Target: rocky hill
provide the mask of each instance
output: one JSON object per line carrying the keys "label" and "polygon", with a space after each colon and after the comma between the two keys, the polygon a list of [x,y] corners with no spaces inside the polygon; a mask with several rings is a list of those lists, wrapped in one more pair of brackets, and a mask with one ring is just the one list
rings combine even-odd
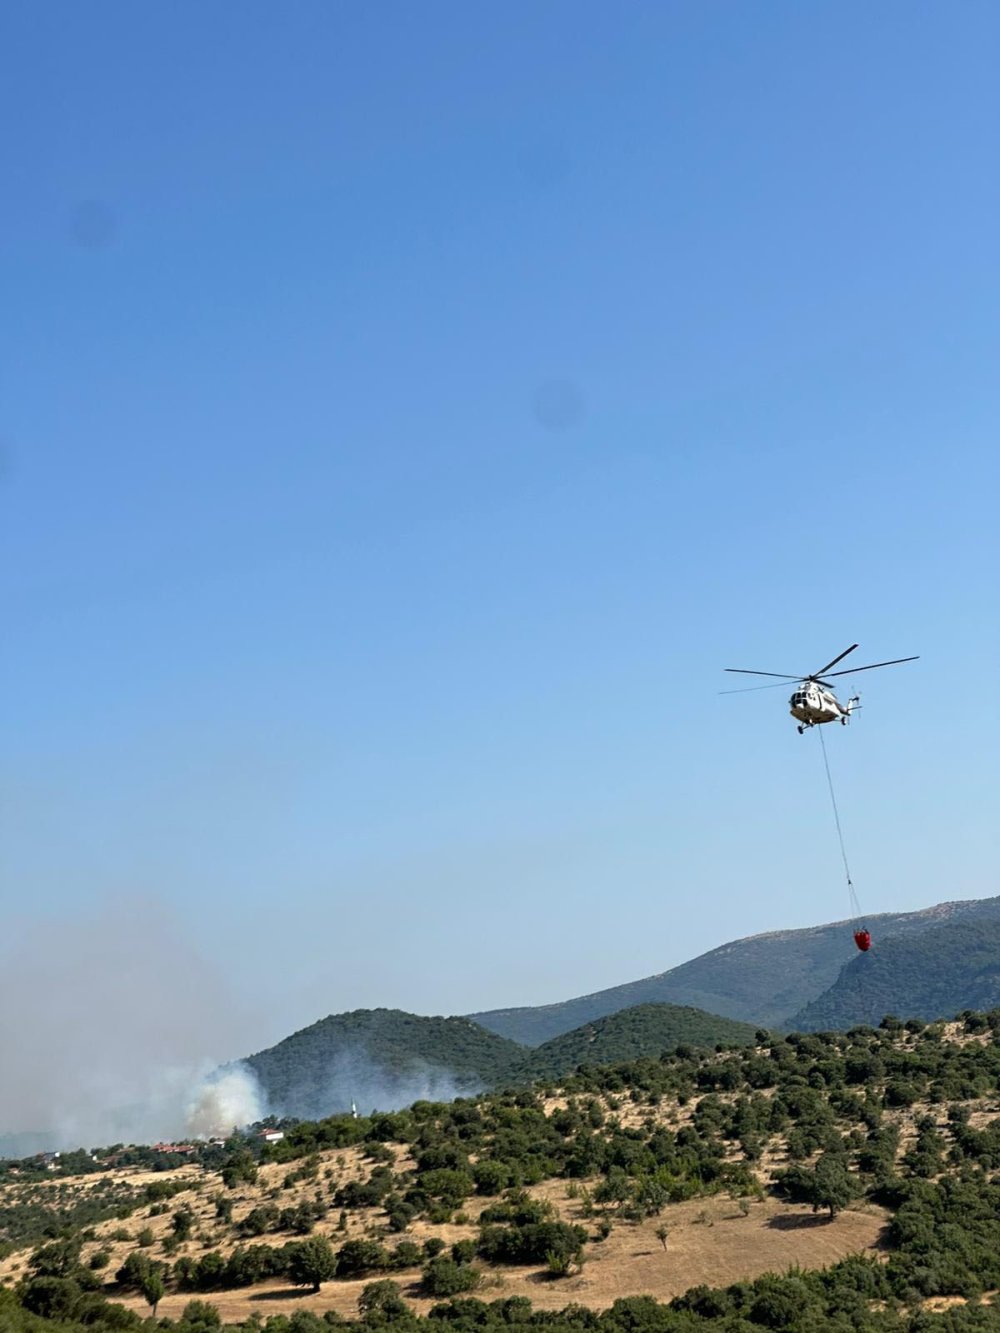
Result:
{"label": "rocky hill", "polygon": [[[532,1047],[618,1010],[649,1002],[693,1006],[715,1014],[765,1027],[788,1027],[799,1012],[835,984],[843,966],[856,957],[850,922],[843,921],[812,928],[771,932],[733,941],[660,974],[555,1004],[484,1011],[468,1016],[495,1033]],[[949,902],[915,912],[873,916],[867,922],[877,941],[924,932],[951,922],[975,923],[1000,920],[1000,896],[989,899]]]}

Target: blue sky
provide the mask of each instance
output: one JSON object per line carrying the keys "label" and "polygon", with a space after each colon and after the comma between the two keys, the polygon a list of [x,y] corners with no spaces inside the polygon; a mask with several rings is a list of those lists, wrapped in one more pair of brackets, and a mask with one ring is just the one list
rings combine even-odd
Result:
{"label": "blue sky", "polygon": [[5,625],[2,873],[7,922],[50,919],[63,930],[127,901],[174,920],[254,1014],[259,1046],[327,1012],[382,1004],[435,1013],[556,1000],[660,971],[732,937],[849,914],[815,734],[797,737],[781,689],[721,699],[726,665],[809,672],[856,640],[862,662],[920,653],[920,662],[862,677],[864,712],[827,736],[858,894],[871,912],[996,892],[997,420],[999,14],[995,4],[727,3],[302,3],[29,5],[4,15],[2,282],[0,333],[0,587]]}

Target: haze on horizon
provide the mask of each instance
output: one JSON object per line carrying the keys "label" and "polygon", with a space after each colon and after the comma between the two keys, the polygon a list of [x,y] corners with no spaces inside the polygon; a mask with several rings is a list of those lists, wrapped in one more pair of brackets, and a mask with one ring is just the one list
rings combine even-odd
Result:
{"label": "haze on horizon", "polygon": [[858,895],[873,914],[996,893],[998,286],[997,7],[675,3],[351,8],[333,4],[84,8],[56,0],[6,15],[4,179],[0,361],[0,584],[5,632],[0,870],[7,976],[19,978],[17,1048],[69,1021],[78,1062],[138,999],[147,1060],[215,1061],[251,1052],[328,1013],[379,1005],[442,1014],[556,1001],[659,972],[736,937],[849,916],[816,735],[796,736],[783,688],[721,699],[727,665],[805,673],[857,640],[865,662],[920,653],[920,661],[858,678],[864,711],[827,737]]}

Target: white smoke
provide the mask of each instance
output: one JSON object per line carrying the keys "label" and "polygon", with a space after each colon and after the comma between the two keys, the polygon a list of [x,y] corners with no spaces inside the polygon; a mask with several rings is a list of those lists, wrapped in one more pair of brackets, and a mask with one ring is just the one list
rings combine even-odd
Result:
{"label": "white smoke", "polygon": [[482,1080],[473,1074],[456,1076],[446,1069],[420,1060],[410,1060],[404,1070],[392,1070],[374,1058],[362,1042],[341,1046],[323,1069],[303,1068],[296,1079],[280,1093],[272,1096],[270,1110],[274,1114],[312,1120],[350,1111],[354,1105],[359,1114],[366,1115],[375,1110],[390,1111],[401,1109],[419,1100],[448,1102],[460,1097],[473,1096],[484,1089]]}
{"label": "white smoke", "polygon": [[187,1109],[185,1132],[187,1136],[200,1139],[228,1135],[234,1128],[238,1129],[262,1119],[266,1113],[264,1099],[256,1078],[246,1065],[240,1063],[211,1074],[196,1087]]}

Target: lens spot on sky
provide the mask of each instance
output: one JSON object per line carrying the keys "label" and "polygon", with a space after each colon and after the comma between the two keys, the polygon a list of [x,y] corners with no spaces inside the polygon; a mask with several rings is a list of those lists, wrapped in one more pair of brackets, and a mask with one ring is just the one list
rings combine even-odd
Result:
{"label": "lens spot on sky", "polygon": [[581,391],[574,382],[564,379],[551,379],[540,384],[533,394],[533,412],[537,421],[545,430],[562,431],[570,429],[580,424],[585,416],[585,406]]}
{"label": "lens spot on sky", "polygon": [[100,200],[86,200],[77,204],[73,211],[71,222],[72,239],[82,248],[90,250],[97,250],[105,248],[114,242],[117,229],[116,219],[111,209]]}

